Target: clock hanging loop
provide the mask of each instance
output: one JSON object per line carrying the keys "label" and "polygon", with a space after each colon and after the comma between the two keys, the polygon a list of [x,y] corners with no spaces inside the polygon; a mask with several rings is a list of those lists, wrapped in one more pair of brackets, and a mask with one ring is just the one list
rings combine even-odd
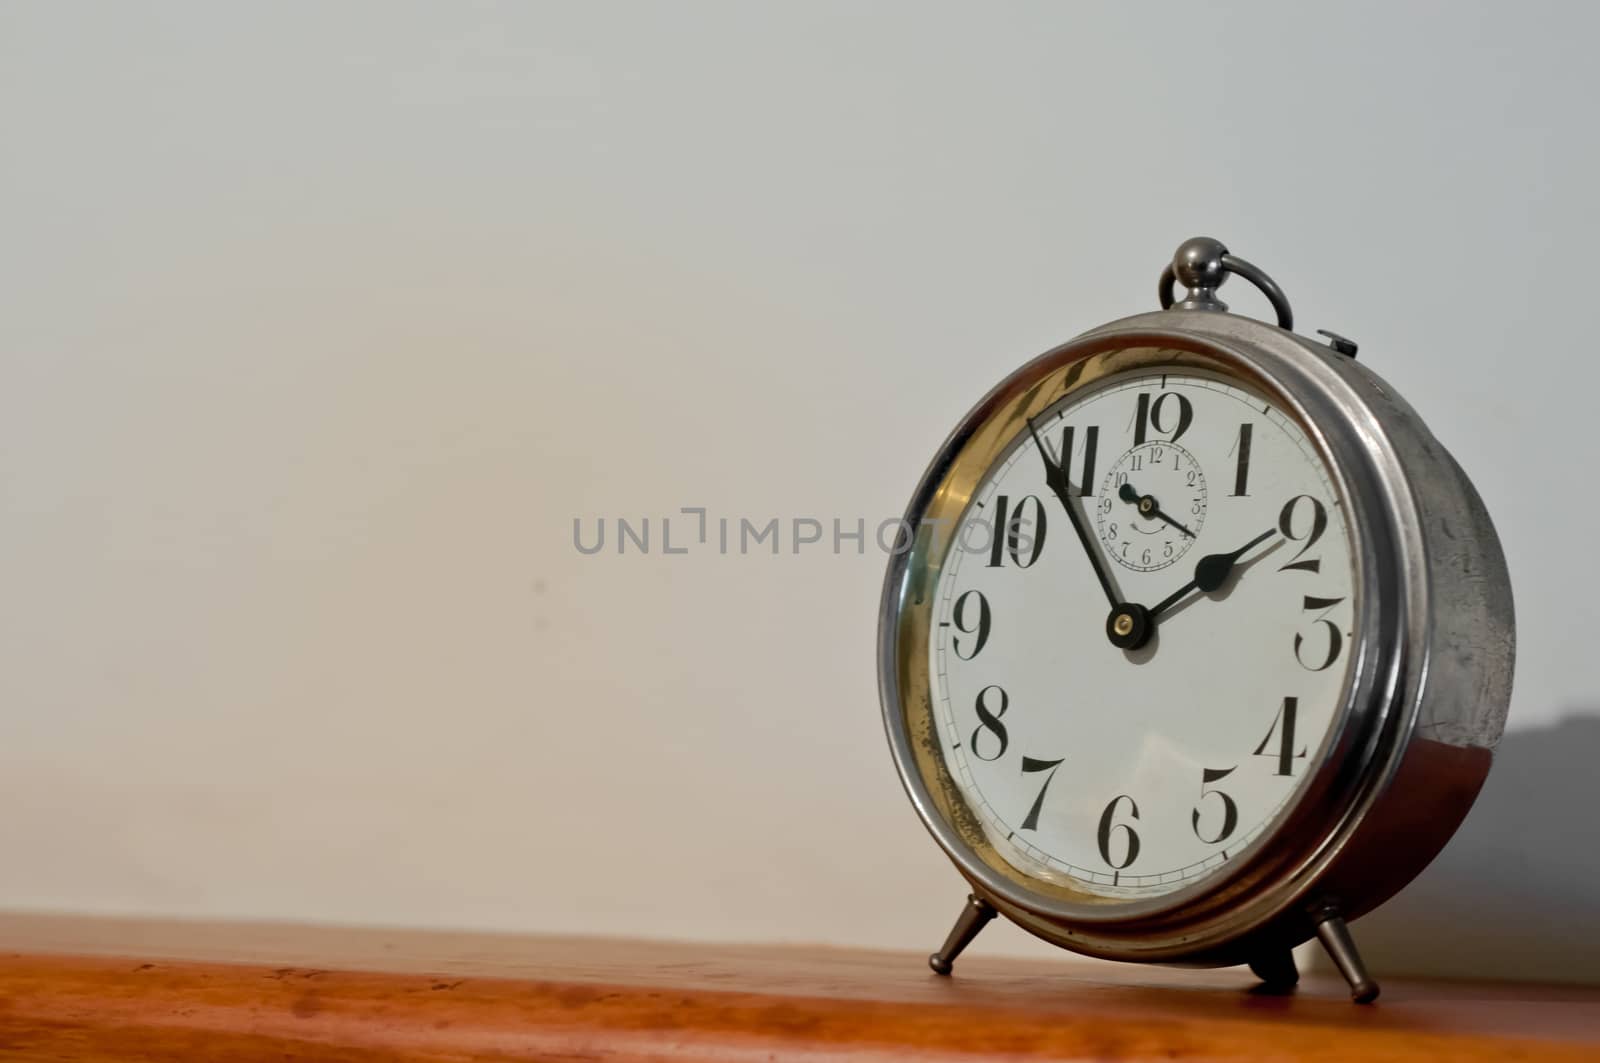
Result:
{"label": "clock hanging loop", "polygon": [[[1208,237],[1194,237],[1180,245],[1171,262],[1163,270],[1157,287],[1161,308],[1226,311],[1230,308],[1215,294],[1230,273],[1241,276],[1257,287],[1273,306],[1279,327],[1287,331],[1293,330],[1293,314],[1287,298],[1275,281],[1257,266],[1231,253],[1221,241]],[[1181,303],[1174,300],[1174,283],[1181,283],[1188,291]]]}

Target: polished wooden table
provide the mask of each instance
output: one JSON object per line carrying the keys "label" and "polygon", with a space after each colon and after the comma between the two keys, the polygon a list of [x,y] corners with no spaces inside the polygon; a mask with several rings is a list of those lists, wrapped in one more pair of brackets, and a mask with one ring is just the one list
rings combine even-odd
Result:
{"label": "polished wooden table", "polygon": [[965,957],[953,978],[934,977],[918,955],[804,947],[732,947],[576,939],[0,915],[0,1060],[434,1061],[472,1059],[644,1060],[1027,1059],[1600,1060],[1600,990],[1388,980],[1376,1006],[1354,1007],[1337,977],[1309,978],[1290,996],[1263,995],[1243,970],[1199,972]]}

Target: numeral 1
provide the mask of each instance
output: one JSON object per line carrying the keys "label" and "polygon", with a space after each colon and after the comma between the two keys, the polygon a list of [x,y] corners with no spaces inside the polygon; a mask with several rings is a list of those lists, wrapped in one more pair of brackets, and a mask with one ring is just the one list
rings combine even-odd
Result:
{"label": "numeral 1", "polygon": [[1234,489],[1231,494],[1235,497],[1247,497],[1247,489],[1253,429],[1252,423],[1241,423],[1234,448],[1230,453],[1236,455],[1236,468]]}

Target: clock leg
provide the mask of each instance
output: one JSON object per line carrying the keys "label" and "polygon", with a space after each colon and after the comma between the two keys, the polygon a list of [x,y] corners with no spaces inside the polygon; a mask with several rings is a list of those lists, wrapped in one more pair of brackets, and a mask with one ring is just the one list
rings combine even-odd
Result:
{"label": "clock leg", "polygon": [[1264,953],[1251,960],[1249,964],[1250,970],[1262,981],[1264,990],[1273,991],[1285,991],[1297,985],[1299,975],[1291,949],[1285,948]]}
{"label": "clock leg", "polygon": [[1330,905],[1322,908],[1316,915],[1316,935],[1350,986],[1352,999],[1358,1003],[1371,1003],[1379,994],[1379,986],[1368,973],[1346,924],[1335,907]]}
{"label": "clock leg", "polygon": [[940,949],[929,956],[929,965],[937,975],[950,975],[955,960],[977,935],[997,914],[993,907],[975,895],[970,895],[959,916]]}

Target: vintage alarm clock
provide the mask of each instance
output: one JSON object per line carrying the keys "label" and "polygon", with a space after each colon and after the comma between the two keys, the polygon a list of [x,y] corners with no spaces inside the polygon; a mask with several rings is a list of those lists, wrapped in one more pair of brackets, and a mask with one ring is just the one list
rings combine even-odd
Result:
{"label": "vintage alarm clock", "polygon": [[[1292,948],[1317,936],[1362,1003],[1378,995],[1346,925],[1405,886],[1439,851],[1467,813],[1486,776],[1509,704],[1515,628],[1508,572],[1491,520],[1468,478],[1402,397],[1358,360],[1356,344],[1329,332],[1326,343],[1294,333],[1289,303],[1270,277],[1211,238],[1184,242],[1158,284],[1162,309],[1102,325],[1019,367],[976,404],[936,453],[907,509],[908,546],[891,557],[882,600],[878,653],[882,707],[895,764],[919,816],[971,886],[971,896],[931,966],[941,975],[997,912],[1049,943],[1103,959],[1185,965],[1247,965],[1270,986],[1295,984]],[[1230,313],[1216,292],[1230,272],[1253,282],[1274,306],[1277,327]]]}

